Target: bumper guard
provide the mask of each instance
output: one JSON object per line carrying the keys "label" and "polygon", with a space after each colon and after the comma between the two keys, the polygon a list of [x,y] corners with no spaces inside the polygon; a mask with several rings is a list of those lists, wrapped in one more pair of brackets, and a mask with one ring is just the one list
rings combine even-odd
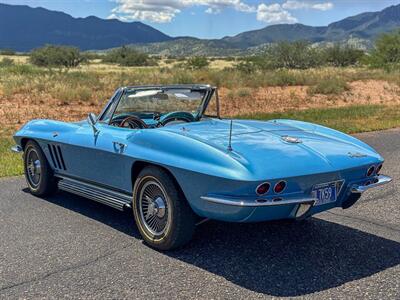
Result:
{"label": "bumper guard", "polygon": [[369,189],[373,188],[386,184],[390,183],[392,180],[392,178],[388,176],[382,175],[378,175],[378,176],[374,178],[376,180],[372,182],[372,183],[368,185],[364,185],[354,184],[351,188],[351,193],[358,193],[362,194],[363,193]]}
{"label": "bumper guard", "polygon": [[11,147],[11,151],[15,153],[22,153],[23,151],[22,147],[18,145],[14,145],[16,146]]}

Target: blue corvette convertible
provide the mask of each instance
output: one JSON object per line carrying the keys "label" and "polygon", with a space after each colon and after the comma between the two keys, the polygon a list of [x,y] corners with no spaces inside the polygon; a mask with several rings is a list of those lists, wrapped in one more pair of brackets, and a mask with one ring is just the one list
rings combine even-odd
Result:
{"label": "blue corvette convertible", "polygon": [[118,89],[98,117],[91,113],[85,121],[70,123],[48,120],[33,120],[22,127],[14,136],[17,145],[12,150],[23,153],[26,181],[32,194],[39,196],[49,195],[59,189],[83,196],[121,210],[128,208],[132,209],[137,226],[144,240],[152,247],[163,250],[179,247],[191,239],[196,224],[204,218],[234,222],[255,222],[280,219],[303,219],[335,207],[350,208],[366,190],[390,182],[391,178],[380,174],[383,158],[369,146],[353,137],[331,129],[314,124],[289,120],[254,121],[250,120],[224,120],[219,117],[219,102],[216,88],[206,85],[181,85],[177,86],[153,86],[125,87]]}

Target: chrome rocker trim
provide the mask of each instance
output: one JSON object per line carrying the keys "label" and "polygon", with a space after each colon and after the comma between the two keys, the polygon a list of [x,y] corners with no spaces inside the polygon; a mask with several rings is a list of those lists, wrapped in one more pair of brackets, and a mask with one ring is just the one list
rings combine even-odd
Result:
{"label": "chrome rocker trim", "polygon": [[15,153],[22,153],[23,151],[22,147],[18,145],[16,145],[12,147],[11,148],[10,150]]}
{"label": "chrome rocker trim", "polygon": [[228,205],[232,206],[249,207],[255,207],[276,206],[296,204],[310,204],[314,205],[317,200],[316,198],[300,198],[284,199],[279,201],[275,201],[267,200],[262,202],[257,200],[253,201],[242,201],[234,200],[234,198],[222,198],[207,196],[202,196],[201,199],[210,202],[218,204]]}
{"label": "chrome rocker trim", "polygon": [[127,208],[131,207],[132,197],[128,195],[114,191],[88,183],[73,179],[59,176],[61,179],[58,183],[58,189],[75,194],[101,203],[117,209],[122,211],[126,206]]}
{"label": "chrome rocker trim", "polygon": [[356,184],[351,187],[351,193],[358,193],[362,194],[363,193],[369,189],[373,188],[386,184],[390,183],[392,180],[392,178],[388,176],[384,175],[380,175],[374,178],[377,181],[368,185],[362,185]]}

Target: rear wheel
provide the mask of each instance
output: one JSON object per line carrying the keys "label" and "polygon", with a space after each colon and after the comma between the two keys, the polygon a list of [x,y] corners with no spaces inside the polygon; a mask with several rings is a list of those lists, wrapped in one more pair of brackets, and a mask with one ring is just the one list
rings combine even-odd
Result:
{"label": "rear wheel", "polygon": [[152,247],[161,250],[170,250],[181,246],[190,241],[194,231],[195,225],[195,215],[189,206],[184,196],[168,173],[162,169],[150,165],[141,171],[134,185],[133,198],[133,211],[136,223],[144,241]]}
{"label": "rear wheel", "polygon": [[57,189],[57,184],[52,171],[44,154],[42,150],[38,144],[34,141],[28,141],[24,149],[24,170],[26,181],[28,185],[30,191],[33,195],[40,196],[46,196],[54,193]]}

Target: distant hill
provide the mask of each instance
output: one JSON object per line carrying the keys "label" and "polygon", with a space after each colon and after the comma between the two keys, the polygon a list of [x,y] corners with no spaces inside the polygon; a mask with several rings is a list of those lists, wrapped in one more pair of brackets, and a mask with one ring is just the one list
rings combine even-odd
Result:
{"label": "distant hill", "polygon": [[60,12],[52,11],[42,8],[32,8],[27,6],[17,5],[8,5],[0,3],[0,48],[11,48],[17,51],[28,51],[34,48],[47,44],[73,45],[83,50],[98,49],[106,49],[127,44],[138,43],[160,42],[171,40],[171,37],[151,27],[140,22],[127,23],[116,20],[106,20],[91,16],[86,18],[74,18],[67,14]]}
{"label": "distant hill", "polygon": [[349,17],[324,27],[315,27],[298,24],[283,24],[268,26],[263,29],[245,32],[232,37],[226,37],[221,40],[236,48],[245,48],[257,46],[267,43],[272,43],[282,41],[286,41],[307,40],[313,42],[329,42],[342,41],[354,38],[358,38],[368,40],[373,40],[379,33],[388,32],[400,27],[400,4],[398,5],[389,7],[379,12],[375,12],[363,13],[355,16]]}
{"label": "distant hill", "polygon": [[0,48],[11,48],[18,51],[27,51],[45,44],[55,44],[72,45],[84,50],[102,50],[129,44],[146,53],[154,54],[183,56],[196,55],[238,55],[252,53],[256,53],[270,44],[282,41],[308,40],[313,43],[322,44],[336,42],[354,45],[358,47],[370,47],[373,41],[379,34],[392,31],[400,27],[400,4],[390,7],[378,12],[369,12],[350,17],[323,27],[316,27],[299,24],[284,24],[272,25],[261,29],[241,33],[235,36],[209,40],[190,37],[181,37],[173,38],[151,27],[140,22],[127,23],[116,20],[106,20],[95,17],[79,18],[74,18],[64,13],[52,11],[41,8],[31,8],[27,6],[0,4]]}

